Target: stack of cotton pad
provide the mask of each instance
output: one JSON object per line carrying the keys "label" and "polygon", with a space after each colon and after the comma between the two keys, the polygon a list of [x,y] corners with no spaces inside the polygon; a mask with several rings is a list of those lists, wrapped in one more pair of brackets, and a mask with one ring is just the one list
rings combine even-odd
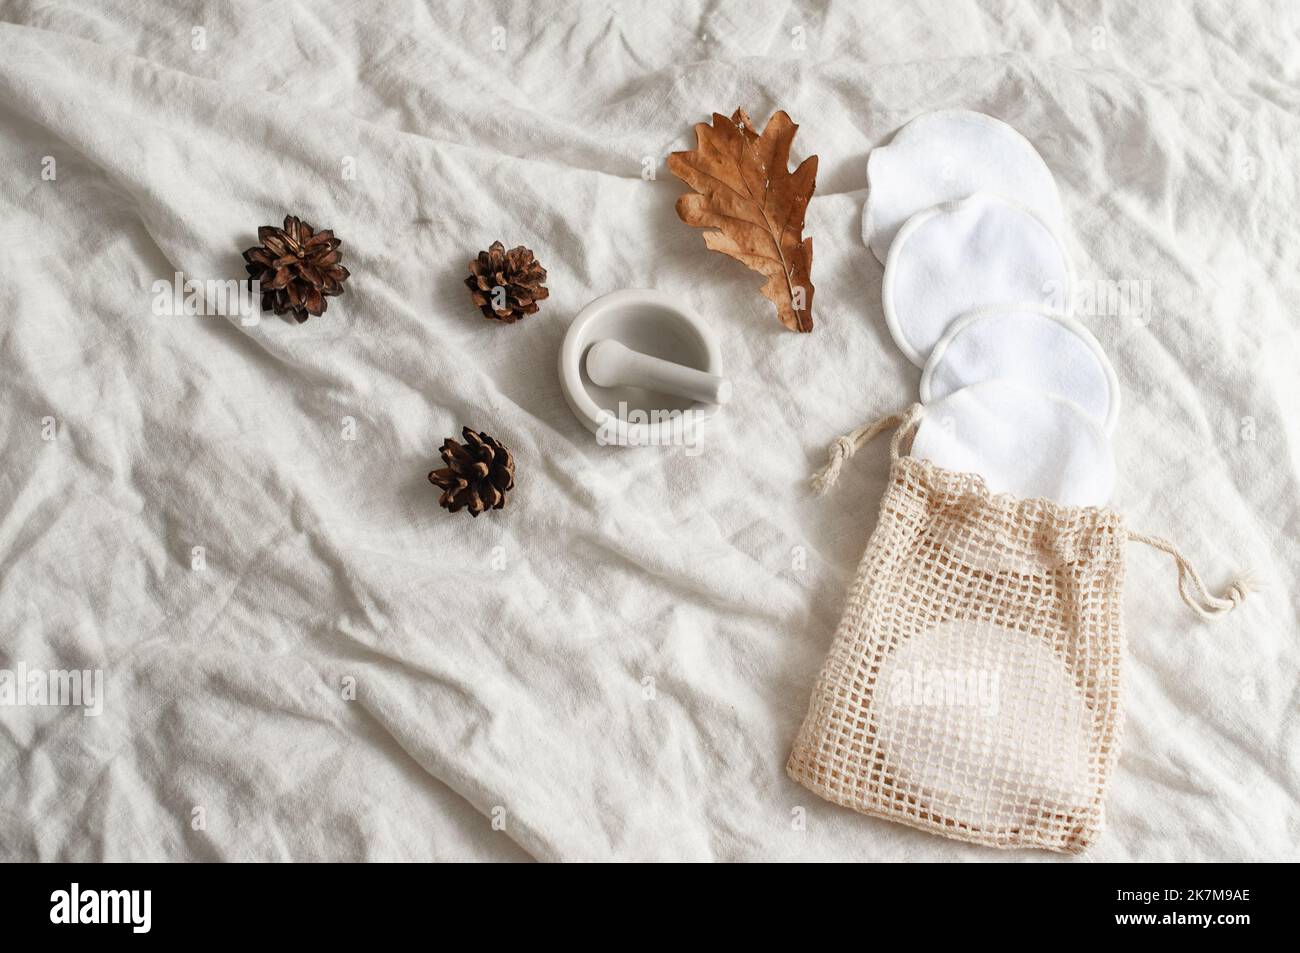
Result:
{"label": "stack of cotton pad", "polygon": [[869,195],[863,217],[863,240],[886,266],[882,294],[885,320],[898,347],[923,370],[920,397],[926,407],[911,452],[946,468],[980,473],[992,491],[1052,499],[1068,505],[1102,505],[1108,500],[1115,476],[1109,440],[1120,406],[1116,374],[1096,339],[1071,316],[1073,270],[1061,236],[1063,218],[1059,195],[1051,173],[1032,145],[1007,124],[978,112],[942,111],[915,118],[868,158]]}

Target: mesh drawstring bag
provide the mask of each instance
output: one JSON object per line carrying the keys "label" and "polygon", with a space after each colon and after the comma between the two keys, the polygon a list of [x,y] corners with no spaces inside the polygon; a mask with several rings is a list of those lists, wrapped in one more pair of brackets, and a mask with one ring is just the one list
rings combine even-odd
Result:
{"label": "mesh drawstring bag", "polygon": [[1198,614],[1208,618],[1233,610],[1250,589],[1245,581],[1235,582],[1225,597],[1212,596],[1190,564],[1168,542],[1128,531],[1121,516],[1108,508],[1071,506],[989,492],[982,478],[899,454],[923,411],[916,405],[836,441],[829,464],[813,483],[822,492],[832,486],[845,460],[871,438],[893,426],[890,473],[879,516],[849,590],[847,604],[786,767],[791,777],[825,799],[862,812],[961,840],[1004,848],[1034,847],[1074,853],[1088,848],[1104,825],[1104,791],[1116,760],[1122,717],[1119,695],[1124,639],[1121,604],[1125,546],[1130,540],[1147,543],[1176,558],[1181,596]]}

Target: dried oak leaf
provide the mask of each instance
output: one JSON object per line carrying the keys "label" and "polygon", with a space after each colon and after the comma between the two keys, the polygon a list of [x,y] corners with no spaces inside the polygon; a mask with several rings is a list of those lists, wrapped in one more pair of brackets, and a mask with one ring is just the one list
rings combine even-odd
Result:
{"label": "dried oak leaf", "polygon": [[732,257],[768,278],[761,292],[775,304],[780,321],[791,330],[809,332],[813,326],[811,311],[814,288],[811,281],[812,239],[802,237],[806,208],[814,191],[818,156],[808,156],[792,174],[787,168],[791,143],[798,128],[783,110],[773,114],[760,136],[745,112],[738,108],[730,119],[714,112],[711,124],[696,124],[697,149],[670,154],[667,168],[696,192],[678,198],[676,208],[679,217],[690,226],[717,229],[703,233],[707,247]]}

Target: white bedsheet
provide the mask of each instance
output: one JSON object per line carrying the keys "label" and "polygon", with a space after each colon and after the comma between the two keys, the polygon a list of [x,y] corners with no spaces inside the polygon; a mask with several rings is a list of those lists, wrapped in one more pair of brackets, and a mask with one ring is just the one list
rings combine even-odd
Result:
{"label": "white bedsheet", "polygon": [[[1175,538],[1215,587],[1249,565],[1269,587],[1213,627],[1182,607],[1166,557],[1131,546],[1128,579],[1127,731],[1096,860],[1296,859],[1300,854],[1297,576],[1300,571],[1300,278],[1300,16],[1293,4],[927,2],[794,5],[735,0],[545,9],[535,4],[6,2],[0,17],[0,668],[103,669],[106,695],[98,718],[68,708],[0,707],[0,859],[1044,859],[958,844],[827,805],[786,778],[783,766],[885,484],[884,445],[860,452],[829,499],[813,499],[804,482],[834,435],[915,399],[919,373],[890,343],[880,308],[881,267],[859,240],[867,151],[913,115],[936,108],[975,108],[1009,121],[1035,144],[1060,183],[1076,270],[1085,281],[1139,280],[1150,293],[1147,319],[1081,314],[1114,361],[1124,391],[1115,503],[1138,529]],[[592,296],[637,285],[678,293],[716,326],[736,392],[700,452],[599,448],[562,401],[554,360],[567,323]],[[815,331],[803,337],[781,329],[755,275],[711,252],[676,216],[666,154],[693,145],[692,124],[743,105],[758,122],[782,107],[801,125],[793,157],[821,156],[806,232],[815,238]],[[302,325],[152,314],[154,280],[238,276],[256,228],[294,212],[339,234],[353,279],[325,316]],[[425,475],[462,423],[488,430],[516,451],[519,483],[507,510],[474,519],[441,511]],[[512,327],[484,322],[460,284],[469,258],[496,238],[533,247],[551,274],[542,313]]]}

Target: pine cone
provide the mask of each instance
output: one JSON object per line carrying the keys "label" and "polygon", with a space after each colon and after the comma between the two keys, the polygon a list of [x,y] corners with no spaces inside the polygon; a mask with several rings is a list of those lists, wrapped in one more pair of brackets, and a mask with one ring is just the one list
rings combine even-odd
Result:
{"label": "pine cone", "polygon": [[280,315],[291,312],[299,323],[305,322],[309,316],[321,316],[327,309],[326,297],[341,295],[350,272],[341,264],[340,242],[330,230],[315,232],[312,226],[294,216],[285,216],[283,229],[265,225],[258,229],[259,246],[246,250],[243,255],[250,278],[259,280],[262,294],[262,309]]}
{"label": "pine cone", "polygon": [[[519,245],[507,252],[500,241],[496,241],[485,251],[479,252],[477,258],[469,263],[470,276],[465,280],[473,301],[486,318],[512,323],[538,311],[538,302],[549,297],[548,289],[542,285],[548,274],[528,248]],[[496,309],[493,304],[502,304],[501,310]]]}
{"label": "pine cone", "polygon": [[465,442],[463,446],[451,438],[445,439],[440,452],[446,467],[429,472],[429,481],[444,490],[439,499],[440,505],[453,513],[467,507],[472,518],[489,509],[504,508],[507,493],[514,487],[514,462],[510,451],[486,434],[464,427],[461,433]]}

